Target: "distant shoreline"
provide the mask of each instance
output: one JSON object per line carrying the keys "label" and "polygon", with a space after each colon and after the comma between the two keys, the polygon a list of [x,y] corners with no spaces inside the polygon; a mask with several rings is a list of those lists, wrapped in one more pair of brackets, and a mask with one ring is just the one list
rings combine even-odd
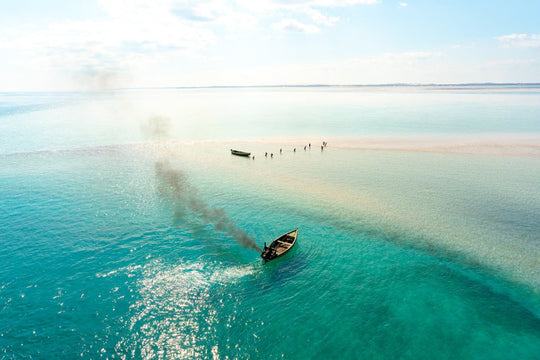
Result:
{"label": "distant shoreline", "polygon": [[67,90],[0,90],[0,94],[48,93],[52,94],[87,93],[104,93],[118,91],[170,90],[210,90],[229,89],[233,90],[252,89],[302,89],[307,90],[311,89],[315,90],[320,89],[333,89],[340,90],[344,89],[367,90],[396,90],[400,89],[417,90],[504,90],[540,90],[540,83],[535,82],[529,83],[499,83],[485,82],[483,83],[394,83],[370,84],[277,84],[255,85],[219,85],[197,86],[167,86],[145,87],[107,88],[83,90],[79,89]]}
{"label": "distant shoreline", "polygon": [[297,88],[302,89],[364,89],[384,89],[407,88],[433,88],[456,89],[463,88],[472,89],[479,88],[483,89],[496,88],[523,89],[540,89],[540,83],[496,83],[486,82],[484,83],[444,83],[440,84],[436,83],[394,83],[372,84],[279,84],[257,85],[223,85],[201,86],[179,86],[157,87],[123,88],[117,90],[137,90],[176,89],[262,89],[289,88],[293,89]]}

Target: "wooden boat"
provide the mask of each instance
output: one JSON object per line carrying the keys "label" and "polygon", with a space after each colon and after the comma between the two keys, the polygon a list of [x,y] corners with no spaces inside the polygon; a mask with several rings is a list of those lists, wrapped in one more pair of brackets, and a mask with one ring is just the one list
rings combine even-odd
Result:
{"label": "wooden boat", "polygon": [[241,151],[232,149],[230,150],[232,155],[242,156],[245,157],[249,157],[251,153]]}
{"label": "wooden boat", "polygon": [[298,227],[296,229],[282,235],[273,241],[270,246],[266,246],[266,243],[264,244],[264,248],[261,256],[266,262],[274,259],[284,255],[293,248],[296,242],[298,233]]}

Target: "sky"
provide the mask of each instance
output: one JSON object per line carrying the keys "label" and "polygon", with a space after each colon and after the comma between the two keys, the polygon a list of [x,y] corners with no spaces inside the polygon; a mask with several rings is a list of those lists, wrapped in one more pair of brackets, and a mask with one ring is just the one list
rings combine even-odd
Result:
{"label": "sky", "polygon": [[274,85],[437,83],[516,82],[540,83],[540,1],[428,0],[205,0],[198,1],[181,0],[0,0],[0,91],[51,90],[89,90],[113,88],[151,87]]}

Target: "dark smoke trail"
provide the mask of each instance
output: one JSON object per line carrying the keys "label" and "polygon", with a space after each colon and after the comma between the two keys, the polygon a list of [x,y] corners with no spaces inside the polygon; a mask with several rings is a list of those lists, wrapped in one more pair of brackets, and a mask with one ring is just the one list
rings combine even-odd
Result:
{"label": "dark smoke trail", "polygon": [[201,199],[196,188],[190,184],[184,173],[179,170],[173,168],[166,162],[158,162],[156,165],[156,175],[160,183],[160,191],[174,201],[175,213],[175,218],[182,218],[185,212],[188,211],[200,216],[208,223],[212,223],[216,230],[224,232],[235,239],[241,245],[245,248],[251,248],[260,252],[262,251],[257,245],[254,240],[247,235],[243,230],[238,228],[223,209],[211,207]]}

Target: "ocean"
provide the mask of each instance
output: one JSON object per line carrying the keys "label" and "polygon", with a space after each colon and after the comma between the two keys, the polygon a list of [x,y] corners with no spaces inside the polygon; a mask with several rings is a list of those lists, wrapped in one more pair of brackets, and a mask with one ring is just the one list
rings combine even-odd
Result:
{"label": "ocean", "polygon": [[[460,86],[184,88],[51,93],[0,93],[0,358],[76,359],[539,359],[540,350],[540,87],[532,85],[466,85]],[[256,249],[298,226],[297,246],[283,258],[264,264]],[[230,148],[251,152],[254,158],[232,157]]]}

